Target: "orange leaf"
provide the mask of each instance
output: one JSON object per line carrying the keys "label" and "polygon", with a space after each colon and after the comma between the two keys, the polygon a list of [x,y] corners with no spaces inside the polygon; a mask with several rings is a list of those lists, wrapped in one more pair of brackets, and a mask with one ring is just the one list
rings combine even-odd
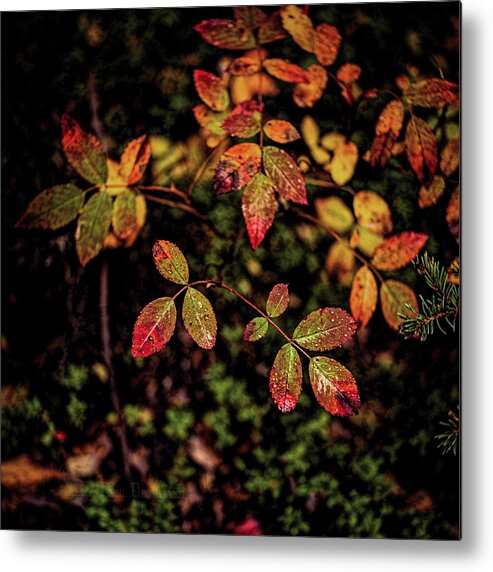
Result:
{"label": "orange leaf", "polygon": [[392,148],[400,133],[402,128],[404,117],[404,108],[401,100],[393,100],[387,104],[379,116],[375,129],[375,137],[372,144],[370,156],[370,161],[372,166],[377,166],[384,167],[390,158],[392,153]]}
{"label": "orange leaf", "polygon": [[440,108],[447,104],[454,103],[457,99],[457,84],[441,79],[434,78],[422,80],[416,83],[410,83],[403,93],[403,98],[408,104],[418,106],[430,108]]}
{"label": "orange leaf", "polygon": [[120,162],[120,177],[130,185],[132,185],[138,182],[142,179],[145,170],[150,158],[150,145],[146,134],[128,143],[122,155]]}
{"label": "orange leaf", "polygon": [[325,307],[314,311],[309,314],[299,323],[294,332],[293,338],[299,345],[308,350],[313,351],[328,351],[348,342],[357,329],[357,325],[352,316],[340,308]]}
{"label": "orange leaf", "polygon": [[422,185],[419,191],[418,199],[418,203],[420,208],[426,208],[436,204],[445,191],[445,182],[442,176],[435,175],[429,185]]}
{"label": "orange leaf", "polygon": [[290,122],[282,120],[269,120],[264,126],[264,131],[267,136],[274,141],[282,144],[294,141],[300,138],[300,134]]}
{"label": "orange leaf", "polygon": [[351,285],[353,278],[355,263],[355,257],[351,248],[341,243],[336,241],[329,248],[325,263],[325,267],[329,276],[331,277],[335,277],[342,286],[348,287]]}
{"label": "orange leaf", "polygon": [[336,27],[328,24],[320,24],[315,29],[314,52],[319,62],[324,66],[330,66],[336,61],[339,51],[342,39]]}
{"label": "orange leaf", "polygon": [[250,49],[255,47],[255,39],[253,33],[242,25],[231,20],[223,19],[212,19],[205,20],[195,26],[195,30],[200,33],[203,39],[208,43],[220,48],[235,50],[244,49]]}
{"label": "orange leaf", "polygon": [[232,147],[222,155],[216,168],[214,176],[214,191],[217,195],[237,190],[243,187],[254,175],[260,171],[261,163],[261,150],[259,145],[251,143],[242,143]]}
{"label": "orange leaf", "polygon": [[256,249],[260,245],[273,222],[277,208],[277,204],[273,185],[269,178],[261,173],[257,173],[248,183],[243,194],[242,201],[242,210],[246,224],[248,233],[252,248]]}
{"label": "orange leaf", "polygon": [[233,8],[235,18],[238,24],[244,26],[252,30],[256,29],[267,21],[267,15],[259,7],[251,6],[237,6]]}
{"label": "orange leaf", "polygon": [[353,205],[354,212],[359,224],[366,229],[377,234],[387,234],[391,232],[393,227],[392,222],[392,218],[390,209],[386,201],[377,194],[371,191],[360,191],[354,196]]}
{"label": "orange leaf", "polygon": [[341,416],[356,415],[360,408],[360,399],[356,383],[350,371],[335,360],[322,356],[311,358],[309,365],[309,374],[312,387],[317,400],[322,407],[331,414]]}
{"label": "orange leaf", "polygon": [[459,187],[457,187],[451,196],[449,203],[447,207],[446,216],[446,220],[448,224],[450,231],[454,236],[457,242],[459,242],[460,232],[460,208]]}
{"label": "orange leaf", "polygon": [[277,192],[286,200],[301,204],[307,204],[306,188],[302,173],[294,160],[284,151],[276,147],[268,146],[263,148],[263,153],[262,157],[264,170],[271,180]]}
{"label": "orange leaf", "polygon": [[308,77],[308,83],[301,83],[296,85],[293,92],[293,98],[296,104],[300,107],[313,107],[314,105],[322,96],[328,81],[328,76],[326,70],[321,66],[317,64],[311,64],[305,71]]}
{"label": "orange leaf", "polygon": [[311,19],[307,16],[299,6],[291,5],[286,6],[282,6],[280,10],[283,27],[291,36],[294,41],[304,50],[311,53],[314,51],[315,33]]}
{"label": "orange leaf", "polygon": [[267,54],[266,54],[265,50],[260,49],[256,49],[248,52],[243,56],[235,59],[231,62],[228,68],[228,72],[236,76],[250,76],[260,71],[262,64]]}
{"label": "orange leaf", "polygon": [[418,304],[416,296],[413,290],[405,284],[396,280],[386,280],[382,285],[380,289],[380,301],[384,318],[390,327],[397,331],[402,320],[398,314],[412,317],[412,313],[406,308],[406,304],[410,304],[414,309],[418,309]]}
{"label": "orange leaf", "polygon": [[62,131],[62,146],[67,159],[76,170],[81,177],[94,184],[100,184],[105,182],[107,177],[107,158],[101,146],[100,142],[94,135],[84,132],[78,123],[68,115],[63,115],[61,123]]}
{"label": "orange leaf", "polygon": [[434,133],[424,120],[413,115],[407,125],[405,137],[405,143],[407,156],[412,168],[418,177],[421,182],[426,178],[433,176],[437,165],[437,142]]}
{"label": "orange leaf", "polygon": [[260,123],[263,105],[253,100],[250,100],[239,104],[222,124],[223,129],[232,136],[246,138],[251,137],[260,131]]}
{"label": "orange leaf", "polygon": [[353,83],[359,79],[361,75],[362,71],[359,65],[351,63],[346,63],[341,66],[337,72],[337,77],[342,83],[349,84]]}
{"label": "orange leaf", "polygon": [[351,289],[350,298],[350,305],[351,311],[355,319],[360,322],[362,327],[366,326],[375,311],[378,297],[378,290],[376,281],[373,272],[365,265],[358,270],[354,278]]}
{"label": "orange leaf", "polygon": [[285,413],[293,409],[297,404],[302,388],[302,368],[300,358],[296,349],[290,344],[284,344],[276,355],[270,374],[269,388],[274,401],[281,411]]}
{"label": "orange leaf", "polygon": [[276,58],[271,59],[267,59],[262,63],[267,72],[277,79],[290,83],[308,83],[308,77],[305,71],[301,67],[286,60]]}
{"label": "orange leaf", "polygon": [[441,170],[445,176],[450,176],[456,171],[459,166],[460,158],[460,143],[459,139],[455,138],[448,141],[443,150],[441,155],[440,166]]}
{"label": "orange leaf", "polygon": [[406,231],[386,239],[376,248],[371,261],[374,266],[380,270],[395,270],[403,267],[412,261],[421,250],[428,239],[427,235],[410,231]]}
{"label": "orange leaf", "polygon": [[218,77],[206,71],[200,70],[194,70],[194,81],[195,87],[200,98],[214,111],[223,111],[229,106],[229,94],[222,80]]}

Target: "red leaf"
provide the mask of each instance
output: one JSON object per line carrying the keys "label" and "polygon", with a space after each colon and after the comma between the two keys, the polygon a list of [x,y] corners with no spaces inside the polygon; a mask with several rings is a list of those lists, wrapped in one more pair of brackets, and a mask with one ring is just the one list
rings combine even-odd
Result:
{"label": "red leaf", "polygon": [[322,356],[311,358],[309,366],[309,372],[311,384],[315,395],[321,406],[332,415],[347,416],[357,414],[360,408],[360,399],[356,383],[350,371],[335,360]]}
{"label": "red leaf", "polygon": [[301,204],[307,204],[306,188],[303,176],[295,161],[284,151],[276,147],[268,146],[263,148],[263,165],[266,173],[271,180],[280,196],[287,200]]}
{"label": "red leaf", "polygon": [[262,63],[267,72],[277,79],[290,83],[307,83],[309,79],[305,71],[301,67],[286,60],[276,58],[271,59],[267,59]]}
{"label": "red leaf", "polygon": [[339,346],[349,341],[357,329],[357,325],[352,316],[342,309],[338,308],[327,307],[319,309],[310,313],[299,323],[294,332],[293,339],[304,348],[310,350],[327,351]]}
{"label": "red leaf", "polygon": [[405,144],[408,160],[417,176],[421,181],[434,175],[437,164],[437,143],[435,135],[431,129],[424,120],[413,115],[408,123],[405,138]]}
{"label": "red leaf", "polygon": [[277,354],[270,372],[270,379],[269,388],[274,401],[281,411],[285,413],[293,409],[297,404],[302,388],[302,368],[300,358],[298,352],[290,343],[283,345]]}
{"label": "red leaf", "polygon": [[258,521],[252,518],[249,518],[244,521],[233,528],[233,534],[238,535],[253,535],[258,536],[263,535],[263,531]]}
{"label": "red leaf", "polygon": [[203,101],[214,111],[223,111],[229,106],[229,94],[222,80],[213,74],[202,70],[194,70],[194,83],[198,94]]}
{"label": "red leaf", "polygon": [[203,39],[208,43],[220,48],[235,50],[244,49],[250,49],[255,47],[255,38],[251,31],[247,29],[242,25],[231,20],[223,19],[212,19],[205,20],[195,26],[195,30],[200,33]]}
{"label": "red leaf", "polygon": [[62,146],[67,159],[81,176],[88,181],[94,184],[100,184],[105,182],[107,177],[107,158],[101,146],[100,142],[94,135],[84,132],[76,121],[67,115],[63,115],[61,124],[62,128]]}
{"label": "red leaf", "polygon": [[216,194],[222,194],[237,190],[243,187],[254,175],[260,171],[261,163],[261,150],[259,145],[251,143],[242,143],[232,147],[221,156],[215,171],[213,189]]}
{"label": "red leaf", "polygon": [[129,185],[133,185],[141,180],[144,174],[145,170],[150,158],[150,145],[147,136],[144,135],[128,143],[122,155],[120,162],[120,175]]}
{"label": "red leaf", "polygon": [[266,308],[267,314],[272,318],[280,316],[287,309],[289,302],[289,293],[287,284],[276,284],[271,291],[268,297]]}
{"label": "red leaf", "polygon": [[339,51],[342,39],[336,27],[328,24],[319,24],[315,30],[315,37],[314,52],[319,62],[324,66],[330,66],[336,61]]}
{"label": "red leaf", "polygon": [[269,178],[259,172],[250,181],[247,185],[242,198],[242,209],[246,224],[251,244],[254,249],[260,245],[273,222],[277,208],[277,203],[275,197],[274,188]]}
{"label": "red leaf", "polygon": [[376,248],[371,261],[374,266],[380,270],[395,270],[403,267],[411,262],[421,250],[428,239],[428,235],[407,231],[400,234],[392,236],[386,239]]}
{"label": "red leaf", "polygon": [[146,357],[158,351],[165,346],[171,337],[174,331],[176,323],[176,307],[172,298],[168,297],[163,297],[152,302],[145,307],[141,312],[136,322],[133,333],[132,350],[133,357]]}
{"label": "red leaf", "polygon": [[393,100],[385,106],[378,119],[375,130],[376,134],[371,147],[370,156],[371,166],[377,166],[384,167],[387,163],[391,156],[393,147],[401,131],[404,119],[404,108],[401,100]]}

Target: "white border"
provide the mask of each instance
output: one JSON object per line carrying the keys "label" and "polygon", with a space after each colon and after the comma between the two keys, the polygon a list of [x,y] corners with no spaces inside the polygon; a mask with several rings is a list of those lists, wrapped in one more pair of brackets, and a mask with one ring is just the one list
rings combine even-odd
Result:
{"label": "white border", "polygon": [[[8,572],[21,570],[77,572],[91,570],[113,570],[134,572],[142,570],[253,571],[261,570],[304,571],[356,571],[403,572],[419,570],[476,571],[491,570],[493,565],[492,532],[493,507],[492,434],[493,416],[492,336],[493,278],[489,274],[492,266],[493,228],[493,134],[492,113],[493,105],[492,24],[493,2],[486,0],[464,0],[463,5],[463,74],[462,78],[463,124],[463,240],[462,253],[463,287],[463,417],[465,421],[463,448],[463,542],[403,541],[362,541],[342,540],[164,536],[90,534],[86,533],[42,533],[1,531],[0,536],[0,557],[3,570]],[[2,2],[1,10],[16,10],[136,7],[136,1],[88,0],[71,4],[65,1],[45,0],[41,3],[21,0]],[[183,3],[144,1],[142,7],[179,6]],[[227,5],[232,3],[218,0],[196,1],[187,5]],[[260,0],[258,4],[273,4]]]}

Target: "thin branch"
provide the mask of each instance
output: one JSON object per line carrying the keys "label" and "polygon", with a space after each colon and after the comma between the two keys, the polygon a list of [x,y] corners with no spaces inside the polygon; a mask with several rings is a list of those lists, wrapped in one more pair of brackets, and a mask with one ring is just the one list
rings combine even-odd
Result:
{"label": "thin branch", "polygon": [[144,191],[162,192],[172,194],[177,196],[181,198],[185,203],[189,204],[191,203],[190,199],[186,193],[178,189],[173,185],[168,187],[156,185],[148,185],[146,186],[137,186],[136,188],[141,191],[146,192]]}

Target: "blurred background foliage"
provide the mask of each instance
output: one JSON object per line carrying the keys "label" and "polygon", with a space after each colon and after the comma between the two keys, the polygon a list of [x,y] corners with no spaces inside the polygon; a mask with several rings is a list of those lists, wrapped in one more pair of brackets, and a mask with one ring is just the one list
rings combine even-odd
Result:
{"label": "blurred background foliage", "polygon": [[[274,405],[268,392],[268,372],[281,339],[272,331],[256,346],[241,341],[243,327],[253,315],[226,292],[210,292],[219,322],[219,342],[211,353],[196,349],[181,326],[164,351],[144,361],[130,358],[132,326],[138,313],[149,300],[174,292],[155,271],[150,248],[159,237],[178,243],[190,262],[192,278],[222,278],[261,305],[275,282],[289,282],[292,303],[282,322],[289,332],[308,311],[328,305],[348,307],[349,289],[328,277],[323,266],[330,240],[318,230],[296,221],[287,213],[279,217],[260,248],[253,252],[243,231],[239,193],[213,199],[207,175],[196,187],[193,199],[222,232],[237,234],[235,241],[216,238],[186,213],[149,203],[148,222],[133,247],[103,253],[110,266],[110,307],[115,368],[131,450],[132,483],[124,483],[106,372],[100,352],[98,286],[101,257],[80,272],[70,227],[59,232],[15,230],[14,223],[39,191],[70,177],[60,146],[59,118],[67,111],[89,131],[92,117],[88,93],[88,76],[93,73],[99,101],[99,115],[113,155],[118,156],[127,141],[146,132],[153,137],[160,160],[183,164],[172,174],[178,187],[187,188],[205,151],[191,110],[198,101],[192,82],[193,68],[215,69],[222,54],[202,41],[192,26],[206,18],[231,16],[228,8],[4,13],[2,17],[2,355],[3,528],[210,533],[243,532],[242,523],[255,522],[254,530],[269,534],[417,538],[457,538],[459,534],[459,460],[453,454],[442,455],[434,438],[459,396],[459,336],[435,335],[424,342],[405,340],[386,326],[380,310],[354,341],[333,353],[352,371],[358,383],[363,405],[359,416],[338,420],[321,410],[307,384],[295,411],[283,416]],[[395,88],[395,78],[413,64],[424,75],[437,76],[437,64],[449,80],[458,81],[458,3],[414,3],[310,6],[312,20],[336,24],[343,36],[341,61],[352,61],[363,68],[362,88]],[[408,169],[373,170],[359,165],[351,186],[377,191],[391,205],[396,232],[409,229],[430,234],[427,251],[448,265],[456,255],[456,244],[446,225],[443,202],[426,212],[417,209],[418,181]],[[332,86],[312,111],[323,132],[336,128],[348,133],[362,150],[369,147],[382,100],[370,100],[355,113]],[[267,102],[267,112],[299,124],[305,112],[293,106],[289,89]],[[423,287],[411,266],[399,275],[419,293]],[[293,46],[271,48],[288,57]],[[310,197],[323,195],[319,188],[309,187]]]}

